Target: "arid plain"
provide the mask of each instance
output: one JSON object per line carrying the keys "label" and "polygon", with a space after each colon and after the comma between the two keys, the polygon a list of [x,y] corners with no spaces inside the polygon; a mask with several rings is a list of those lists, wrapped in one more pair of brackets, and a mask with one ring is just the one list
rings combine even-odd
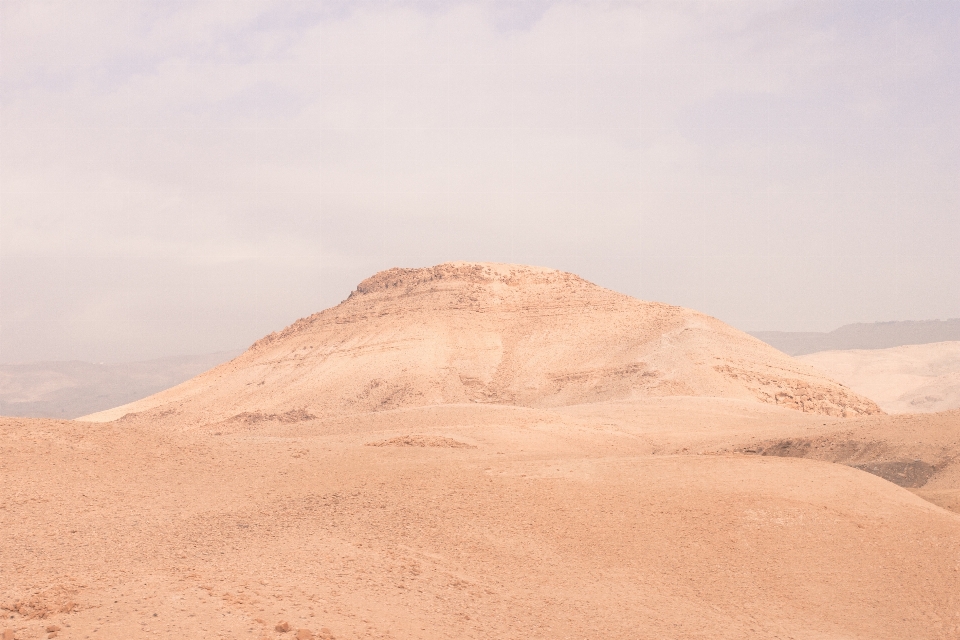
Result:
{"label": "arid plain", "polygon": [[624,296],[560,271],[509,265],[450,263],[435,268],[387,270],[361,283],[348,300],[260,340],[242,355],[166,392],[77,421],[0,418],[0,628],[11,638],[798,638],[960,638],[960,410],[886,415],[878,405],[813,367],[701,313]]}

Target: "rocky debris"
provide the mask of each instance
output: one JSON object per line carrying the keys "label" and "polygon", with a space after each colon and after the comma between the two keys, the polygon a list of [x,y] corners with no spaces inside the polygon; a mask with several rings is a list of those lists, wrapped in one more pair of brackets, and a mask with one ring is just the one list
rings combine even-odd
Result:
{"label": "rocky debris", "polygon": [[284,424],[291,424],[313,420],[318,417],[302,409],[297,409],[279,413],[264,413],[259,411],[249,412],[243,412],[232,417],[227,421],[247,425],[255,425],[264,422],[278,422]]}
{"label": "rocky debris", "polygon": [[64,587],[54,587],[8,604],[0,606],[0,610],[9,611],[20,615],[27,619],[42,619],[57,613],[71,613],[77,610],[77,605],[71,596],[75,591]]}
{"label": "rocky debris", "polygon": [[864,415],[883,414],[882,410],[872,401],[856,394],[846,388],[823,384],[812,384],[806,381],[780,376],[770,376],[725,364],[713,366],[714,370],[731,380],[735,380],[747,387],[760,402],[779,405],[797,411],[837,417],[852,418]]}
{"label": "rocky debris", "polygon": [[401,447],[429,447],[452,448],[476,448],[475,446],[451,438],[440,436],[409,435],[392,438],[387,440],[369,443],[365,446],[384,447],[388,446]]}

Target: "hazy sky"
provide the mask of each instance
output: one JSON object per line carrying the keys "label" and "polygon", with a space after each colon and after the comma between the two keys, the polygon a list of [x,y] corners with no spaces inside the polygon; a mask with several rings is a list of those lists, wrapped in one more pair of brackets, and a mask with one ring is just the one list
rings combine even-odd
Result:
{"label": "hazy sky", "polygon": [[960,317],[960,2],[689,2],[612,3],[328,2],[2,2],[0,71],[0,362],[47,359],[128,360],[236,348],[343,299],[360,280],[383,268],[471,260],[536,264],[568,270],[619,292],[699,309],[743,329],[828,330],[849,322]]}

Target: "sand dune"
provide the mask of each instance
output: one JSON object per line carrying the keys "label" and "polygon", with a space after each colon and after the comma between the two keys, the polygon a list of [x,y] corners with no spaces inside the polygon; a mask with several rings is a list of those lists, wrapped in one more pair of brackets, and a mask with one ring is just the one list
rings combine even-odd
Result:
{"label": "sand dune", "polygon": [[960,445],[958,412],[891,417],[816,371],[713,319],[691,311],[633,300],[556,271],[458,263],[431,270],[395,270],[365,281],[348,301],[265,338],[240,357],[181,386],[87,422],[0,418],[0,625],[17,639],[64,638],[667,638],[960,638]]}
{"label": "sand dune", "polygon": [[816,413],[852,416],[879,412],[875,404],[850,392],[818,371],[709,316],[678,307],[641,301],[594,285],[574,275],[553,270],[512,265],[450,263],[431,268],[387,270],[368,279],[342,304],[294,323],[283,331],[263,338],[240,357],[190,381],[142,401],[82,418],[86,420],[113,420],[125,414],[153,410],[185,423],[206,424],[246,414],[328,416],[406,407],[458,403],[488,403],[535,407],[549,407],[656,396],[705,396],[750,399]]}
{"label": "sand dune", "polygon": [[802,361],[815,367],[834,379],[843,383],[855,392],[871,399],[885,411],[891,413],[936,412],[960,407],[960,342],[941,342],[929,344],[904,346],[887,349],[869,350],[829,351],[797,357]]}

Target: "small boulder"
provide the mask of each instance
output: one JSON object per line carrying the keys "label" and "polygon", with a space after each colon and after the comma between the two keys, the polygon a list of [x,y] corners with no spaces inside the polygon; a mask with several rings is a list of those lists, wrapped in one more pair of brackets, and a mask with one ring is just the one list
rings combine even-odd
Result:
{"label": "small boulder", "polygon": [[57,632],[61,630],[61,628],[55,624],[51,624],[46,627],[46,632],[50,633],[53,632]]}
{"label": "small boulder", "polygon": [[298,640],[314,640],[315,637],[313,632],[308,629],[301,628],[297,630],[295,638]]}
{"label": "small boulder", "polygon": [[275,626],[275,630],[279,632],[284,633],[290,631],[290,626],[288,622],[284,621],[279,621]]}

